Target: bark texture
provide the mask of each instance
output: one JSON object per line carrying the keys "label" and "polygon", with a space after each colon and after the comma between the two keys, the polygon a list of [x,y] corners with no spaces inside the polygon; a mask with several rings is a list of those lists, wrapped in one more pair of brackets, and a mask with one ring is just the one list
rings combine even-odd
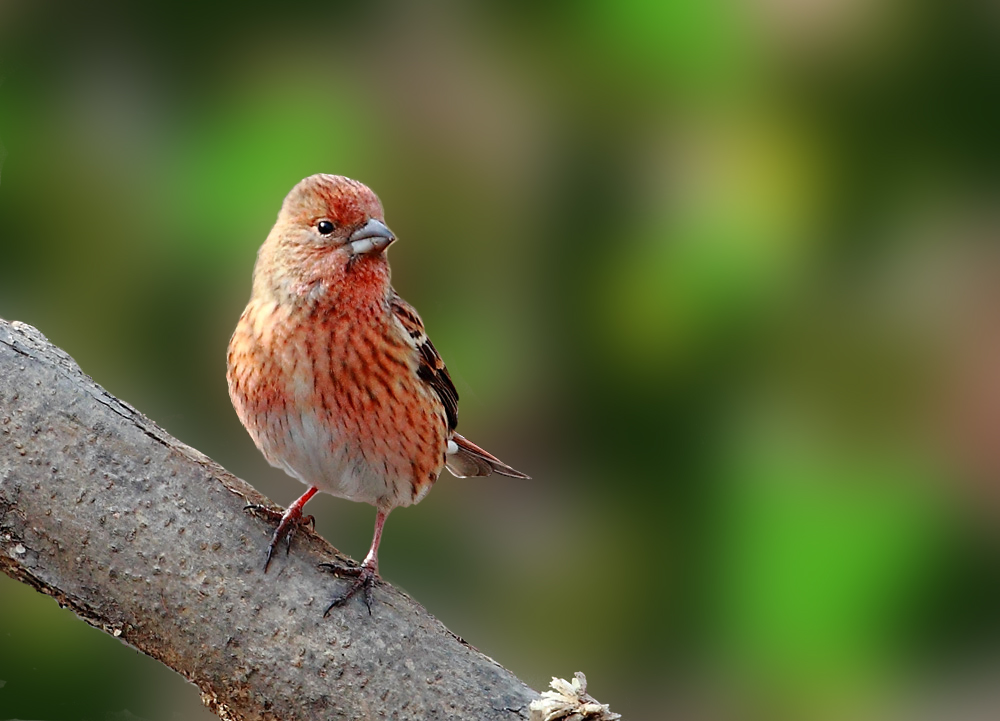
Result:
{"label": "bark texture", "polygon": [[263,575],[262,558],[272,526],[242,510],[247,503],[274,504],[204,455],[173,438],[147,418],[94,383],[71,358],[29,325],[0,321],[0,570],[71,607],[79,617],[178,671],[201,689],[206,703],[223,719],[526,719],[529,702],[539,695],[502,667],[455,636],[409,597],[385,583],[377,585],[372,617],[359,597],[324,618],[323,611],[334,593],[350,582],[318,569],[317,563],[354,564],[319,536],[304,530],[297,533],[292,552]]}

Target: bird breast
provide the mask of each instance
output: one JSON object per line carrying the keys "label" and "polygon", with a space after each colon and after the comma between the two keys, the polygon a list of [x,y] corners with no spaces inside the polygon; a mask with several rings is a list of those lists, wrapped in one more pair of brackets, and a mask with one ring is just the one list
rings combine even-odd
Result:
{"label": "bird breast", "polygon": [[294,306],[272,300],[252,299],[242,316],[230,344],[228,376],[230,394],[239,417],[268,461],[306,484],[332,494],[386,509],[415,503],[424,496],[442,471],[447,443],[447,423],[442,403],[417,375],[416,351],[394,324],[386,303],[349,308],[314,303]]}

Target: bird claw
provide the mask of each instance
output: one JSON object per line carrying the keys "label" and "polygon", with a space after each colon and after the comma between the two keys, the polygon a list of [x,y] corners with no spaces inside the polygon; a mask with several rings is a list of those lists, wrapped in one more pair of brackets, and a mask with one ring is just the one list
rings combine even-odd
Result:
{"label": "bird claw", "polygon": [[308,526],[315,530],[315,519],[313,515],[303,516],[300,508],[292,507],[283,512],[278,511],[270,507],[257,504],[248,504],[243,510],[265,518],[273,523],[278,523],[269,543],[263,571],[267,572],[275,548],[283,538],[286,542],[286,556],[290,551],[291,542],[297,528],[303,526]]}
{"label": "bird claw", "polygon": [[340,566],[327,562],[319,564],[320,568],[329,570],[338,576],[345,574],[357,577],[353,584],[345,592],[334,599],[323,613],[325,618],[333,608],[344,606],[359,590],[364,589],[364,599],[370,616],[372,613],[373,589],[379,578],[376,570],[370,566],[350,567]]}

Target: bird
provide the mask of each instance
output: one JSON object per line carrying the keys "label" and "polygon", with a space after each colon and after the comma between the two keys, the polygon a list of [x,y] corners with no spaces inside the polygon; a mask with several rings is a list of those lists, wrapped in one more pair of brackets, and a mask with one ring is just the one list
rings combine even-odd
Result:
{"label": "bird", "polygon": [[315,521],[301,510],[318,491],[376,507],[375,533],[368,553],[358,568],[321,567],[357,576],[348,589],[333,599],[324,616],[362,590],[370,614],[374,587],[378,580],[378,551],[386,518],[393,509],[420,502],[446,467],[456,478],[497,475],[523,479],[530,478],[457,433],[459,395],[443,360],[429,338],[419,314],[392,288],[387,251],[397,238],[385,223],[382,202],[364,183],[340,175],[316,174],[299,181],[284,198],[274,226],[259,249],[253,273],[251,297],[231,337],[227,357],[227,386],[238,417],[267,462],[307,485],[307,490],[282,513],[253,504],[246,507],[278,523],[269,542],[264,568],[265,574],[276,546],[285,538],[287,554],[295,528]]}

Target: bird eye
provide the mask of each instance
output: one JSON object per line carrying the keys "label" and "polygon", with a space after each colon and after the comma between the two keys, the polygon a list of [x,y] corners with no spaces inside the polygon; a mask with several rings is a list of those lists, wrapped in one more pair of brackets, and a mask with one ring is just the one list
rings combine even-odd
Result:
{"label": "bird eye", "polygon": [[319,233],[323,235],[327,235],[331,234],[334,230],[334,224],[330,221],[325,219],[319,221],[316,226]]}

